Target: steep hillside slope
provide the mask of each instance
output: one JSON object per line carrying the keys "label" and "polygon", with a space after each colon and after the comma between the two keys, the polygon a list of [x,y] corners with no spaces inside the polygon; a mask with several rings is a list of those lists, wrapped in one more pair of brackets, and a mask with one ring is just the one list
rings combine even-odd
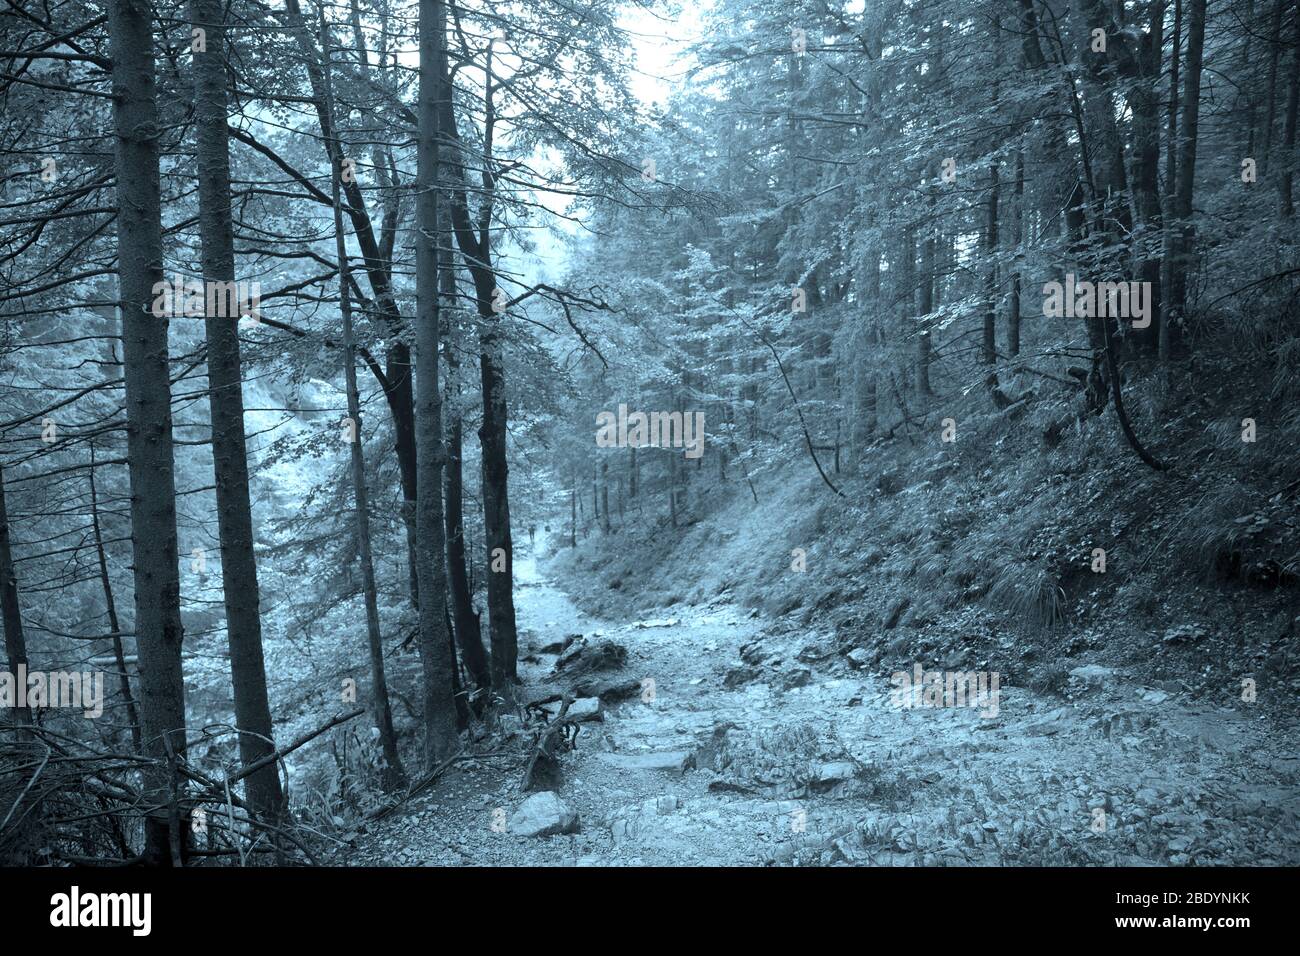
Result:
{"label": "steep hillside slope", "polygon": [[955,414],[955,441],[942,441],[941,408],[911,433],[871,449],[857,476],[833,475],[845,497],[830,492],[800,448],[793,451],[781,469],[756,480],[754,495],[740,480],[714,488],[696,479],[683,527],[670,528],[662,499],[626,510],[626,524],[607,535],[592,527],[574,550],[559,539],[550,572],[576,595],[585,610],[604,615],[638,613],[724,597],[777,618],[783,627],[836,631],[842,654],[862,647],[872,665],[887,673],[917,663],[998,670],[1007,681],[1064,693],[1070,670],[1089,663],[1116,668],[1122,678],[1246,706],[1293,706],[1298,680],[1297,619],[1300,611],[1300,455],[1297,451],[1300,411],[1257,422],[1255,441],[1244,441],[1242,421],[1208,415],[1208,407],[1232,407],[1218,394],[1176,409],[1136,403],[1135,419],[1165,422],[1154,442],[1171,460],[1171,471],[1155,472],[1136,459],[1111,417],[1056,428],[1060,402],[1026,403],[1001,412]]}

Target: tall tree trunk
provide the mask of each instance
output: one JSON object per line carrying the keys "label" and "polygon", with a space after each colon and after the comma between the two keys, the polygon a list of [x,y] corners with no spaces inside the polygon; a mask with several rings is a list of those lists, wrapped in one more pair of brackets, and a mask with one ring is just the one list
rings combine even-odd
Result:
{"label": "tall tree trunk", "polygon": [[1170,257],[1169,297],[1167,313],[1169,321],[1167,354],[1177,351],[1184,332],[1186,301],[1187,273],[1191,266],[1193,242],[1193,228],[1190,222],[1198,140],[1199,108],[1207,0],[1190,0],[1184,84],[1182,98],[1181,135],[1177,141],[1178,151],[1177,183],[1173,203],[1173,253]]}
{"label": "tall tree trunk", "polygon": [[440,312],[440,263],[436,245],[441,241],[438,193],[439,152],[438,67],[443,38],[432,0],[421,0],[419,7],[419,78],[417,146],[416,251],[416,327],[417,349],[416,414],[418,479],[417,486],[417,552],[420,598],[420,644],[424,689],[425,767],[429,772],[453,752],[458,742],[454,689],[455,658],[446,628],[447,619],[443,491],[444,448],[442,430],[442,398],[439,380]]}
{"label": "tall tree trunk", "polygon": [[1283,16],[1287,8],[1294,0],[1275,0],[1271,19],[1269,65],[1266,90],[1267,94],[1266,104],[1262,121],[1264,129],[1263,154],[1258,168],[1261,174],[1267,171],[1272,149],[1275,120],[1278,68],[1283,45],[1281,41]]}
{"label": "tall tree trunk", "polygon": [[1178,248],[1176,219],[1177,215],[1178,113],[1182,64],[1182,30],[1183,0],[1174,0],[1174,15],[1169,76],[1169,102],[1167,116],[1166,151],[1166,206],[1163,217],[1164,253],[1161,271],[1161,301],[1163,305],[1162,320],[1158,329],[1158,355],[1162,368],[1167,371],[1176,319],[1174,290],[1175,272],[1174,262]]}
{"label": "tall tree trunk", "polygon": [[[897,261],[898,271],[895,292],[896,309],[894,313],[894,322],[900,344],[898,356],[900,383],[895,398],[901,407],[914,373],[909,345],[916,323],[916,231],[914,226],[908,225],[900,228],[899,248]],[[902,410],[903,417],[907,418],[907,412]]]}
{"label": "tall tree trunk", "polygon": [[[485,119],[482,183],[476,224],[471,216],[464,177],[465,154],[457,132],[451,80],[444,46],[438,72],[441,85],[439,104],[444,139],[453,145],[446,155],[451,180],[446,185],[455,239],[473,282],[476,309],[479,319],[480,374],[483,414],[479,430],[485,543],[488,563],[487,594],[493,690],[508,702],[514,699],[517,680],[517,631],[513,594],[513,555],[509,509],[507,447],[507,406],[505,390],[504,349],[497,304],[500,300],[492,259],[491,231],[496,182],[491,149],[495,120],[491,73],[484,91]],[[445,37],[446,8],[443,0],[433,0],[432,11],[438,31]]]}
{"label": "tall tree trunk", "polygon": [[[355,366],[355,346],[349,282],[350,276],[343,223],[340,160],[331,163],[331,195],[334,217],[335,248],[339,273],[340,303],[343,327],[345,385],[348,414],[351,423],[350,460],[355,503],[355,525],[358,555],[362,570],[368,642],[373,684],[370,710],[378,731],[385,761],[380,783],[386,790],[393,791],[404,786],[405,776],[398,748],[387,687],[369,523],[368,490],[366,485],[359,397]],[[322,15],[321,24],[323,97],[328,129],[333,129],[333,103],[328,30]],[[336,143],[329,155],[342,155]]]}
{"label": "tall tree trunk", "polygon": [[981,359],[988,368],[985,383],[994,406],[999,409],[1005,408],[1012,403],[1000,385],[997,368],[996,327],[999,271],[996,259],[999,248],[999,214],[1000,180],[998,163],[995,158],[989,165],[989,190],[986,208],[986,221],[983,238],[987,263],[985,278],[985,307],[981,351]]}
{"label": "tall tree trunk", "polygon": [[678,478],[679,470],[678,455],[674,449],[668,448],[667,452],[669,461],[669,470],[668,493],[670,509],[670,526],[675,530],[678,526]]}
{"label": "tall tree trunk", "polygon": [[1256,142],[1255,138],[1257,123],[1252,71],[1250,67],[1251,51],[1251,44],[1256,16],[1254,0],[1247,0],[1243,21],[1247,28],[1243,29],[1236,72],[1239,85],[1233,108],[1241,114],[1242,126],[1240,137],[1245,149],[1245,156],[1256,156]]}
{"label": "tall tree trunk", "polygon": [[155,286],[163,281],[158,138],[162,133],[156,100],[151,7],[147,0],[112,0],[108,7],[114,103],[119,288],[122,330],[135,589],[135,620],[144,754],[155,761],[142,771],[145,840],[144,861],[153,865],[182,865],[187,827],[182,825],[175,797],[182,789],[175,766],[186,750],[178,546],[176,518],[167,318],[151,314]]}
{"label": "tall tree trunk", "polygon": [[[448,580],[456,640],[463,662],[477,688],[487,690],[491,685],[490,662],[482,641],[480,615],[475,611],[467,569],[463,509],[463,417],[455,401],[450,401],[453,387],[458,395],[460,391],[459,363],[449,330],[442,346],[448,369],[446,406],[449,402],[452,408],[445,473],[445,510]],[[456,278],[450,237],[446,236],[437,246],[443,302],[454,303],[457,299]],[[455,314],[453,310],[444,309],[442,314]]]}
{"label": "tall tree trunk", "polygon": [[[244,424],[238,315],[205,315],[213,461],[224,600],[235,712],[241,762],[247,767],[275,751],[263,652]],[[191,24],[206,31],[205,49],[193,54],[194,96],[202,267],[205,283],[235,281],[235,268],[227,120],[224,5],[221,0],[191,0]],[[271,762],[244,780],[252,812],[266,820],[278,819],[284,808],[277,763]]]}
{"label": "tall tree trunk", "polygon": [[605,534],[609,534],[612,529],[610,512],[609,495],[608,466],[608,462],[602,462],[601,467],[601,490],[602,500],[601,504],[602,520],[602,529]]}
{"label": "tall tree trunk", "polygon": [[1019,356],[1021,347],[1022,273],[1023,258],[1020,251],[1024,238],[1024,155],[1022,150],[1018,150],[1016,156],[1016,175],[1014,187],[1013,233],[1012,240],[1015,251],[1015,264],[1012,276],[1008,309],[1007,336],[1007,354],[1013,358]]}
{"label": "tall tree trunk", "polygon": [[138,712],[130,684],[130,675],[125,659],[121,628],[107,563],[107,556],[103,538],[98,506],[95,472],[95,445],[92,439],[90,446],[89,491],[93,534],[95,543],[100,581],[105,597],[106,613],[110,629],[110,638],[118,672],[119,690],[123,699],[130,731],[134,753],[139,754],[143,753]]}
{"label": "tall tree trunk", "polygon": [[[2,613],[6,651],[9,672],[19,681],[19,668],[25,670],[28,661],[19,598],[19,593],[10,544],[10,532],[4,488],[3,466],[0,466],[0,609]],[[21,726],[31,723],[29,708],[14,706],[13,711],[15,721]]]}
{"label": "tall tree trunk", "polygon": [[1280,179],[1281,214],[1288,218],[1294,215],[1293,194],[1293,185],[1296,163],[1295,153],[1298,111],[1300,111],[1300,2],[1297,2],[1294,18],[1292,49],[1292,64],[1284,131],[1284,144],[1285,168]]}
{"label": "tall tree trunk", "polygon": [[1150,354],[1158,353],[1160,327],[1163,323],[1164,304],[1162,300],[1161,261],[1159,251],[1151,247],[1163,226],[1159,182],[1160,139],[1159,124],[1159,86],[1162,69],[1164,0],[1153,0],[1150,12],[1149,29],[1141,43],[1138,58],[1138,76],[1134,77],[1129,102],[1133,117],[1134,161],[1133,189],[1135,218],[1139,226],[1137,238],[1141,250],[1138,256],[1139,280],[1147,283],[1152,292],[1151,325],[1147,328],[1133,330],[1135,344]]}
{"label": "tall tree trunk", "polygon": [[628,478],[629,486],[629,498],[634,500],[638,498],[639,490],[639,466],[637,452],[637,447],[634,445],[629,448],[629,474]]}
{"label": "tall tree trunk", "polygon": [[466,567],[466,553],[463,519],[463,423],[458,413],[451,421],[446,472],[445,512],[449,585],[456,637],[464,663],[477,687],[486,688],[491,686],[490,663],[482,641],[479,614],[475,612]]}
{"label": "tall tree trunk", "polygon": [[507,700],[513,700],[517,669],[517,638],[513,590],[513,553],[508,496],[507,435],[505,386],[499,335],[493,329],[483,335],[480,358],[484,413],[479,432],[482,455],[482,488],[486,547],[490,569],[496,564],[497,555],[502,557],[501,571],[490,570],[486,581],[493,680],[494,691]]}
{"label": "tall tree trunk", "polygon": [[989,166],[989,186],[986,202],[986,219],[984,233],[984,252],[986,260],[985,285],[985,305],[981,344],[981,360],[988,365],[995,365],[997,360],[996,337],[997,272],[996,256],[998,251],[999,237],[998,231],[1000,182],[996,159]]}
{"label": "tall tree trunk", "polygon": [[933,188],[927,194],[927,205],[930,219],[922,247],[922,260],[919,286],[920,300],[918,309],[921,327],[919,332],[916,376],[917,390],[922,409],[932,392],[930,372],[933,356],[930,325],[932,321],[930,317],[936,306],[936,289],[938,284],[936,258],[937,235],[939,224],[936,215],[936,200]]}

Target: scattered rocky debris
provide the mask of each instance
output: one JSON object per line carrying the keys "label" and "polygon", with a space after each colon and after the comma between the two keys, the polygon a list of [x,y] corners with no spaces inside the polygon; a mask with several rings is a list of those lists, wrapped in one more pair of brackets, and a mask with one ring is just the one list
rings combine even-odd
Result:
{"label": "scattered rocky debris", "polygon": [[1153,719],[1151,715],[1143,712],[1127,711],[1108,713],[1093,721],[1091,725],[1101,730],[1106,739],[1118,739],[1128,735],[1139,733],[1152,725]]}
{"label": "scattered rocky debris", "polygon": [[[1209,709],[1192,705],[1183,684],[1106,657],[1091,664],[1063,660],[1058,642],[1042,639],[1039,657],[1059,668],[1065,697],[1025,687],[1005,696],[998,721],[984,721],[968,709],[897,710],[890,705],[887,678],[870,674],[870,667],[965,660],[956,653],[970,641],[969,667],[995,669],[1019,647],[999,633],[952,627],[940,634],[907,632],[914,645],[894,659],[882,657],[875,618],[838,645],[845,662],[796,660],[818,638],[734,611],[709,611],[684,618],[679,630],[622,628],[617,634],[645,675],[670,675],[647,705],[614,703],[642,696],[641,674],[600,673],[575,682],[587,686],[565,716],[578,732],[577,748],[563,756],[566,785],[545,786],[507,820],[504,809],[518,804],[518,764],[510,759],[460,762],[441,783],[347,849],[347,863],[408,862],[430,865],[984,865],[1285,864],[1297,859],[1300,764],[1287,733],[1267,733],[1230,685],[1227,702]],[[518,755],[538,728],[502,718],[514,736],[497,747]],[[523,676],[539,695],[559,691],[550,668],[542,664]],[[530,600],[548,600],[546,620],[566,621],[553,588],[529,587]],[[782,694],[782,681],[801,669],[811,671],[812,682],[793,694]],[[716,663],[729,660],[739,677],[724,689]],[[575,721],[596,699],[603,721]],[[564,630],[603,636],[576,619]],[[1106,811],[1106,833],[1095,832],[1096,808]],[[570,833],[562,839],[523,839],[547,833]]]}

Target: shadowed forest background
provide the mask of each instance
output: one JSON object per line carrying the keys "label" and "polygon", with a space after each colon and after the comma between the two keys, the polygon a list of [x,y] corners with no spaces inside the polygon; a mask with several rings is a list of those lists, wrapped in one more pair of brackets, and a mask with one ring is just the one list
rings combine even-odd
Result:
{"label": "shadowed forest background", "polygon": [[[0,578],[8,684],[0,686],[0,862],[23,865],[480,864],[1268,864],[1300,862],[1296,696],[1300,681],[1300,233],[1297,223],[1300,4],[1293,0],[715,0],[701,5],[605,0],[190,0],[6,0],[0,37]],[[899,708],[890,681],[917,668],[1000,676],[998,711]],[[602,413],[704,416],[703,451],[598,436]],[[16,697],[19,671],[103,676],[103,716]],[[1060,315],[1047,304],[1054,283],[1078,292]]]}

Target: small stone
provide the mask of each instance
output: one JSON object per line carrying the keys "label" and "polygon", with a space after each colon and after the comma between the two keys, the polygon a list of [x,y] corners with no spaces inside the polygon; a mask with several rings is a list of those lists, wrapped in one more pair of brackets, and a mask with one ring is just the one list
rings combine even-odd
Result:
{"label": "small stone", "polygon": [[1151,788],[1142,788],[1137,791],[1135,796],[1139,803],[1148,807],[1160,806],[1160,800],[1158,792]]}
{"label": "small stone", "polygon": [[852,666],[859,669],[869,666],[871,662],[871,656],[868,651],[862,648],[856,648],[846,656]]}
{"label": "small stone", "polygon": [[815,663],[830,656],[833,652],[818,642],[814,641],[807,644],[796,654],[796,659],[804,663]]}
{"label": "small stone", "polygon": [[502,733],[509,737],[518,736],[522,731],[523,725],[522,721],[517,715],[511,714],[502,714],[499,719],[499,726]]}
{"label": "small stone", "polygon": [[724,678],[724,688],[733,689],[753,681],[759,677],[760,671],[753,667],[734,667],[728,670]]}
{"label": "small stone", "polygon": [[607,679],[603,680],[586,680],[576,683],[572,689],[577,698],[595,697],[604,703],[619,702],[634,699],[642,694],[642,685],[639,679]]}
{"label": "small stone", "polygon": [[580,722],[585,721],[599,721],[604,719],[601,702],[597,696],[588,698],[582,698],[572,701],[566,713],[566,717]]}
{"label": "small stone", "polygon": [[678,798],[674,795],[660,796],[656,801],[655,806],[657,814],[664,815],[674,812],[680,806]]}
{"label": "small stone", "polygon": [[904,613],[911,604],[910,598],[904,597],[900,597],[894,601],[882,620],[883,627],[887,630],[895,628],[899,623]]}
{"label": "small stone", "polygon": [[561,654],[565,651],[576,641],[581,639],[582,635],[578,634],[571,634],[560,640],[554,641],[545,645],[539,649],[539,653],[550,654]]}
{"label": "small stone", "polygon": [[1069,673],[1071,677],[1086,685],[1100,685],[1111,679],[1115,673],[1114,669],[1095,664],[1091,664],[1072,668]]}
{"label": "small stone", "polygon": [[835,761],[821,764],[814,773],[813,782],[819,788],[829,787],[839,783],[853,779],[857,772],[857,766],[849,761]]}
{"label": "small stone", "polygon": [[797,668],[786,675],[783,681],[783,686],[785,690],[790,690],[807,686],[812,683],[812,672],[807,668]]}

